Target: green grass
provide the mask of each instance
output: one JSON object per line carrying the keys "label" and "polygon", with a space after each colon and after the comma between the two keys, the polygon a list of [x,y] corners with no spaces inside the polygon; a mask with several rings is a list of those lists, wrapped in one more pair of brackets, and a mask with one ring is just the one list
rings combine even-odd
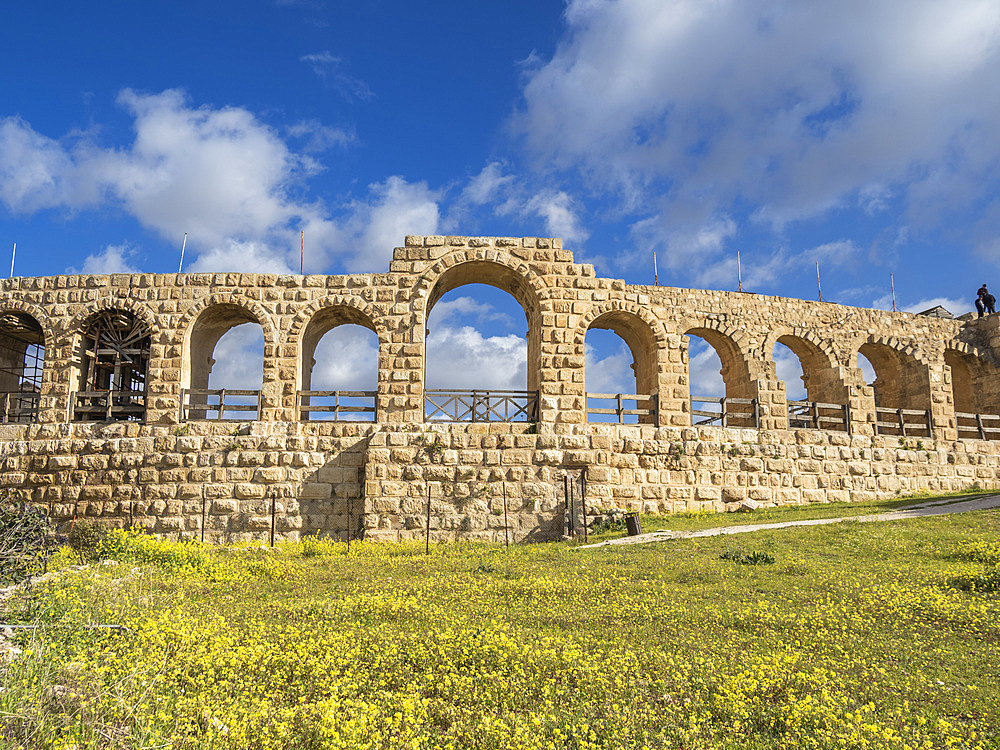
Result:
{"label": "green grass", "polygon": [[[760,508],[752,512],[740,512],[722,513],[710,511],[685,512],[668,515],[639,514],[643,533],[663,530],[680,531],[695,531],[721,527],[845,517],[887,512],[931,502],[936,503],[947,501],[957,502],[974,497],[997,494],[997,490],[983,490],[976,492],[964,491],[960,493],[933,495],[914,495],[895,499],[864,502],[822,503],[766,508]],[[625,531],[608,531],[590,535],[590,541],[601,541],[625,536]]]}
{"label": "green grass", "polygon": [[[420,545],[333,544],[289,545],[274,551],[209,549],[196,567],[162,541],[117,544],[123,563],[93,567],[8,602],[2,618],[44,625],[38,633],[18,636],[25,653],[0,678],[0,746],[18,748],[437,748],[988,748],[1000,747],[1000,593],[958,589],[948,581],[993,570],[1000,545],[1000,511],[988,511],[903,521],[770,530],[739,538],[743,552],[771,555],[775,564],[745,565],[720,557],[737,546],[731,537],[688,539],[641,546],[583,550],[561,543],[510,548],[469,544],[433,547],[429,557]],[[124,624],[127,632],[86,630],[93,623]],[[831,512],[833,505],[770,513]]]}

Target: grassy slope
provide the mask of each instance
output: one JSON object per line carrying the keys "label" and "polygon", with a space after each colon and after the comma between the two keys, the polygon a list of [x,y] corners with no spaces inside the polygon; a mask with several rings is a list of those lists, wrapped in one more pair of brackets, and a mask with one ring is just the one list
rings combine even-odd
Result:
{"label": "grassy slope", "polygon": [[[134,747],[166,741],[177,747],[820,747],[1000,747],[1000,625],[1000,595],[956,592],[943,585],[950,576],[984,567],[950,556],[963,541],[979,540],[1000,550],[1000,513],[994,511],[880,524],[848,524],[758,532],[751,537],[695,539],[621,549],[577,550],[561,543],[504,549],[470,544],[434,548],[426,558],[420,546],[353,546],[351,554],[304,558],[297,547],[271,557],[264,552],[212,552],[212,567],[174,575],[155,567],[104,566],[15,605],[7,616],[71,625],[98,620],[128,623],[132,630],[121,636],[68,629],[47,629],[6,677],[9,687],[0,696],[9,745],[52,747],[58,734],[81,747]],[[718,558],[736,545],[769,552],[778,560],[771,566],[745,567]],[[771,520],[788,520],[793,511],[770,512]],[[692,517],[692,525],[718,520]],[[676,516],[664,525],[681,529]]]}

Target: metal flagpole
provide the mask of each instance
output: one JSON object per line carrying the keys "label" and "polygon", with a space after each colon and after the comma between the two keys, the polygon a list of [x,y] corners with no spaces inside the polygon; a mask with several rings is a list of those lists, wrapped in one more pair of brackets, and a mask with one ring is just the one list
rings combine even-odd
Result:
{"label": "metal flagpole", "polygon": [[301,230],[300,243],[300,275],[303,275],[304,261],[304,230]]}
{"label": "metal flagpole", "polygon": [[14,264],[16,252],[16,242],[13,243],[12,256],[10,274],[10,278],[13,278],[14,268]]}
{"label": "metal flagpole", "polygon": [[178,273],[182,272],[183,261],[184,257],[184,253],[186,245],[187,232],[185,232],[182,244],[182,248],[180,258]]}
{"label": "metal flagpole", "polygon": [[742,284],[741,261],[741,257],[739,249],[737,252],[738,277],[738,291],[742,293]]}
{"label": "metal flagpole", "polygon": [[895,297],[894,284],[894,278],[892,273],[890,273],[891,292],[892,300],[892,309],[895,313],[896,309]]}
{"label": "metal flagpole", "polygon": [[816,265],[817,282],[819,301],[822,302],[822,296],[820,278],[819,264],[817,260]]}

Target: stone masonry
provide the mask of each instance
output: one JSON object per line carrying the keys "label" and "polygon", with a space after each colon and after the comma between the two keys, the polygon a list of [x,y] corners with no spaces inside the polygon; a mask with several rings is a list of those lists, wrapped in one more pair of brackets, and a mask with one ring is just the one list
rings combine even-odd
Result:
{"label": "stone masonry", "polygon": [[[429,495],[433,538],[503,540],[505,495],[508,525],[516,540],[556,538],[564,529],[563,475],[584,476],[589,513],[612,505],[650,512],[732,508],[747,499],[774,504],[873,499],[903,493],[996,485],[1000,479],[1000,443],[962,432],[955,412],[1000,415],[1000,316],[964,321],[751,294],[635,285],[596,277],[592,266],[576,263],[558,239],[407,236],[386,273],[349,275],[167,274],[17,278],[0,282],[0,312],[30,317],[41,329],[45,349],[36,422],[0,425],[0,484],[47,508],[57,521],[93,516],[114,524],[138,523],[157,533],[224,541],[266,538],[272,531],[281,539],[312,533],[385,539],[422,536]],[[467,283],[487,283],[513,294],[527,316],[528,391],[538,391],[537,422],[425,423],[424,346],[428,312],[444,293]],[[132,422],[74,420],[71,394],[80,388],[85,330],[96,315],[109,310],[126,312],[149,332],[144,418]],[[363,324],[379,337],[374,422],[302,421],[297,393],[309,389],[313,350],[324,333],[343,323]],[[260,410],[238,425],[182,416],[182,389],[206,388],[215,344],[226,330],[245,321],[260,324],[265,340]],[[656,395],[654,413],[631,425],[588,422],[583,338],[591,328],[610,328],[623,338],[633,354],[637,394]],[[727,397],[755,402],[756,424],[733,418],[728,427],[698,425],[692,417],[687,364],[689,335],[706,339],[720,356]],[[770,353],[778,341],[799,355],[810,401],[841,405],[846,418],[836,429],[790,429],[785,393]],[[919,437],[885,434],[875,407],[928,414]],[[855,361],[860,351],[876,368],[875,388],[866,385]]]}

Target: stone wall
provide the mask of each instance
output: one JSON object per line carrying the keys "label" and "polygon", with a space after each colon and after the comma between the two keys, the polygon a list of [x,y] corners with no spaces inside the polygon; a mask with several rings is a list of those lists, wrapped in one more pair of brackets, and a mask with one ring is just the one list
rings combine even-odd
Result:
{"label": "stone wall", "polygon": [[[595,276],[593,266],[577,264],[556,238],[410,237],[396,250],[388,273],[333,276],[281,276],[266,274],[149,274],[20,278],[0,282],[0,313],[27,316],[40,327],[46,348],[37,424],[0,425],[3,484],[50,508],[57,519],[96,515],[118,524],[133,520],[158,532],[200,535],[203,513],[206,539],[240,539],[270,535],[273,501],[276,535],[292,537],[306,533],[394,538],[420,535],[430,492],[433,535],[439,538],[503,538],[502,495],[507,495],[508,527],[517,539],[547,538],[562,533],[563,475],[586,476],[588,503],[666,512],[697,508],[724,509],[747,498],[769,503],[845,500],[997,483],[995,442],[960,438],[956,410],[1000,415],[1000,316],[961,321],[752,294],[632,285]],[[424,350],[427,315],[442,294],[468,283],[488,283],[510,292],[524,308],[528,324],[528,390],[539,393],[538,423],[430,424],[424,421]],[[71,393],[79,388],[84,334],[95,315],[107,310],[123,311],[143,325],[150,338],[144,420],[140,422],[74,422]],[[375,423],[309,422],[298,410],[297,393],[309,387],[313,350],[324,333],[345,322],[365,325],[379,337]],[[182,418],[182,390],[206,386],[216,341],[229,327],[248,321],[260,324],[266,338],[259,418],[237,425]],[[583,339],[590,328],[609,328],[623,337],[634,357],[638,393],[657,396],[656,413],[637,426],[588,423]],[[688,378],[688,337],[705,338],[719,354],[728,397],[756,400],[760,429],[693,426]],[[849,420],[840,430],[790,430],[784,388],[770,354],[776,341],[788,345],[801,359],[810,400],[846,406]],[[881,407],[930,411],[931,434],[917,438],[877,434],[876,400]],[[877,369],[876,389],[865,384],[855,359],[861,351]]]}

